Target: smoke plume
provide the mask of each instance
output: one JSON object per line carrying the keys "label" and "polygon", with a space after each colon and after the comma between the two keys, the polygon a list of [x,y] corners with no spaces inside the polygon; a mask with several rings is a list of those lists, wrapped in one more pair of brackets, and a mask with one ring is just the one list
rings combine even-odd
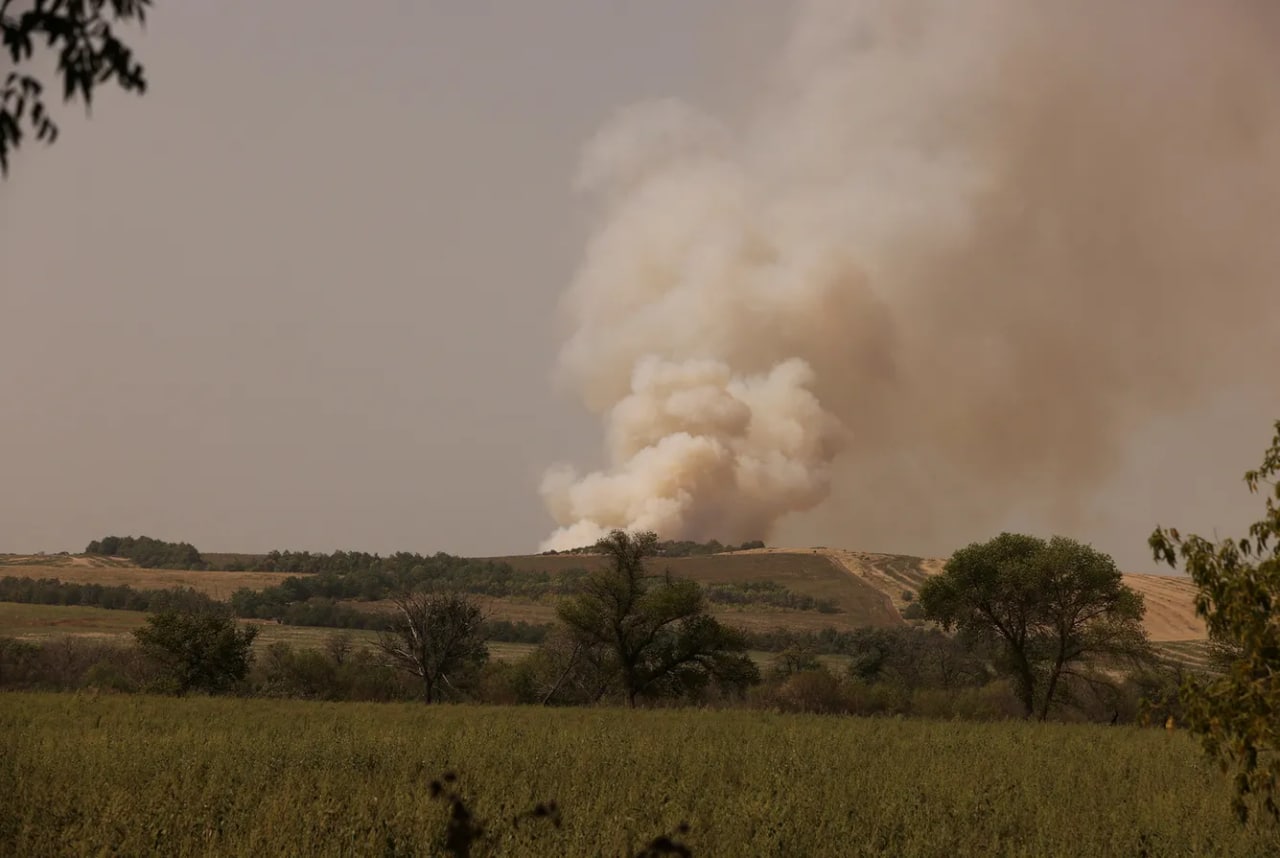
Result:
{"label": "smoke plume", "polygon": [[600,220],[563,304],[570,331],[560,357],[559,375],[604,422],[608,465],[584,476],[566,465],[549,470],[541,491],[558,527],[542,548],[586,545],[612,527],[653,529],[666,538],[765,539],[784,518],[822,505],[836,486],[850,524],[895,521],[899,537],[999,517],[1022,505],[1039,504],[1059,519],[1070,516],[1116,465],[1124,439],[1152,418],[1185,410],[1225,383],[1264,383],[1280,362],[1280,4],[1259,0],[1131,0],[1121,3],[1008,0],[823,0],[805,3],[751,115],[732,126],[675,99],[621,109],[586,148],[578,183],[600,204]]}

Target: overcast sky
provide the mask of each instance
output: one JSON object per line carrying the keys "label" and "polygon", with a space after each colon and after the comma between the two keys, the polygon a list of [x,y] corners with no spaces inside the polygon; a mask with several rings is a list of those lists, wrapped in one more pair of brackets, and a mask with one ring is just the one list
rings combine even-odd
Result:
{"label": "overcast sky", "polygon": [[[55,147],[25,146],[0,194],[0,552],[79,550],[90,540],[115,532],[187,540],[208,551],[258,551],[276,547],[497,554],[532,550],[553,526],[536,492],[543,469],[559,458],[591,464],[599,458],[600,428],[550,383],[557,346],[556,303],[582,255],[588,211],[571,187],[582,146],[614,111],[638,100],[675,94],[732,118],[781,33],[786,4],[777,0],[463,2],[166,0],[154,10],[145,35],[129,34],[147,68],[151,90],[142,98],[104,92],[87,122],[75,107],[58,109],[64,132]],[[1135,438],[1128,466],[1098,501],[1088,537],[1132,568],[1151,566],[1143,542],[1156,521],[1232,528],[1254,508],[1238,477],[1260,457],[1277,399],[1225,397]],[[822,514],[791,526],[780,537],[841,545],[839,522]],[[946,549],[921,543],[845,547],[927,554]],[[1190,457],[1194,490],[1180,493],[1179,457]]]}

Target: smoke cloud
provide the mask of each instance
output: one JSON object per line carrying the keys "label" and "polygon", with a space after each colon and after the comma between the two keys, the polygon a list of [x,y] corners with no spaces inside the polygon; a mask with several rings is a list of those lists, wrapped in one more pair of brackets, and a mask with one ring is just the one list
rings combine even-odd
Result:
{"label": "smoke cloud", "polygon": [[1129,0],[1123,4],[1016,0],[822,0],[805,4],[752,114],[734,127],[675,99],[622,109],[587,146],[578,183],[600,205],[600,220],[562,306],[569,328],[558,375],[604,423],[608,463],[592,474],[557,465],[545,477],[541,492],[558,526],[542,549],[586,545],[612,527],[653,529],[666,538],[767,539],[779,523],[827,503],[855,529],[888,528],[904,540],[998,518],[1021,506],[1040,505],[1058,522],[1073,515],[1116,465],[1126,439],[1153,418],[1186,410],[1226,383],[1274,385],[1280,312],[1280,5],[1263,0]]}

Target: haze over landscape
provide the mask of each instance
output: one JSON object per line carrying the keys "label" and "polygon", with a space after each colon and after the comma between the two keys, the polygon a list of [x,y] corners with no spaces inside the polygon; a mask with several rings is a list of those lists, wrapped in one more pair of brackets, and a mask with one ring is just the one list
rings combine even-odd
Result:
{"label": "haze over landscape", "polygon": [[611,526],[655,527],[667,537],[832,545],[937,556],[1007,526],[1091,540],[1131,571],[1152,567],[1144,539],[1157,522],[1233,534],[1257,509],[1241,483],[1277,417],[1280,226],[1280,11],[1265,2],[1084,4],[752,2],[398,4],[357,18],[349,4],[318,0],[304,17],[274,4],[188,2],[157,8],[138,47],[153,83],[145,99],[105,93],[91,122],[66,120],[58,146],[23,148],[0,196],[0,395],[12,414],[0,430],[0,551],[76,550],[103,533],[149,533],[217,550],[362,548],[491,555],[584,544]]}

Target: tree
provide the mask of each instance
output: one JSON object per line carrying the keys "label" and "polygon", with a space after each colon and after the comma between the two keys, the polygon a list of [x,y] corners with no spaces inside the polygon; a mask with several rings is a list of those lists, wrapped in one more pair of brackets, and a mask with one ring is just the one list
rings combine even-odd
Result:
{"label": "tree", "polygon": [[192,690],[201,690],[213,693],[225,690],[245,678],[252,661],[252,645],[258,631],[255,626],[239,627],[228,610],[221,608],[208,608],[194,611],[166,610],[150,615],[143,627],[135,630],[134,636],[144,654],[161,667],[169,689],[180,695]]}
{"label": "tree", "polygon": [[[134,60],[132,50],[117,38],[113,24],[145,23],[145,13],[152,0],[35,0],[21,12],[14,10],[14,0],[0,0],[0,40],[15,66],[32,59],[37,45],[57,52],[57,70],[62,79],[63,100],[69,102],[79,95],[89,110],[96,87],[113,80],[125,91],[145,93],[146,83],[143,67]],[[0,176],[7,175],[9,154],[24,140],[23,125],[28,126],[42,142],[54,143],[59,129],[49,115],[44,98],[44,86],[34,75],[14,70],[0,82]]]}
{"label": "tree", "polygon": [[648,532],[632,535],[616,530],[596,543],[595,549],[606,557],[609,567],[587,576],[580,593],[562,602],[557,612],[579,650],[605,656],[608,670],[620,685],[628,706],[634,707],[640,696],[669,696],[701,690],[711,679],[739,688],[759,681],[759,671],[747,655],[744,635],[722,625],[709,615],[702,591],[696,582],[646,574],[645,559],[655,555],[658,543],[655,533]]}
{"label": "tree", "polygon": [[949,636],[935,628],[924,629],[906,626],[890,628],[868,628],[855,630],[849,634],[850,641],[845,650],[851,657],[847,669],[850,677],[864,683],[889,683],[910,691],[920,688],[936,688],[951,689],[982,684],[989,680],[988,655],[978,641],[964,640]]}
{"label": "tree", "polygon": [[479,605],[460,594],[415,591],[393,598],[397,613],[389,628],[380,633],[377,645],[390,664],[419,678],[422,683],[424,702],[430,703],[437,699],[442,685],[456,689],[459,677],[478,668],[489,658],[483,632],[484,615]]}
{"label": "tree", "polygon": [[1206,623],[1214,650],[1224,669],[1221,675],[1210,679],[1190,677],[1184,681],[1180,695],[1189,727],[1200,736],[1206,751],[1219,759],[1224,771],[1236,769],[1234,808],[1242,821],[1248,820],[1252,798],[1272,817],[1280,821],[1280,647],[1280,482],[1280,421],[1274,423],[1275,435],[1259,469],[1246,472],[1244,479],[1250,492],[1257,493],[1260,485],[1268,485],[1263,518],[1249,527],[1249,537],[1215,543],[1196,535],[1183,536],[1175,529],[1156,528],[1149,540],[1156,559],[1176,568],[1179,556],[1198,589],[1195,608]]}
{"label": "tree", "polygon": [[1146,659],[1150,648],[1140,622],[1144,612],[1142,596],[1123,584],[1121,574],[1110,557],[1067,537],[1054,537],[1047,542],[1032,536],[1003,533],[996,538],[964,547],[951,555],[942,574],[926,581],[918,596],[927,617],[943,626],[999,643],[1003,654],[1001,668],[1011,677],[1026,716],[1046,719],[1051,706],[1065,696],[1066,680],[1100,681],[1086,669],[1117,658]]}

